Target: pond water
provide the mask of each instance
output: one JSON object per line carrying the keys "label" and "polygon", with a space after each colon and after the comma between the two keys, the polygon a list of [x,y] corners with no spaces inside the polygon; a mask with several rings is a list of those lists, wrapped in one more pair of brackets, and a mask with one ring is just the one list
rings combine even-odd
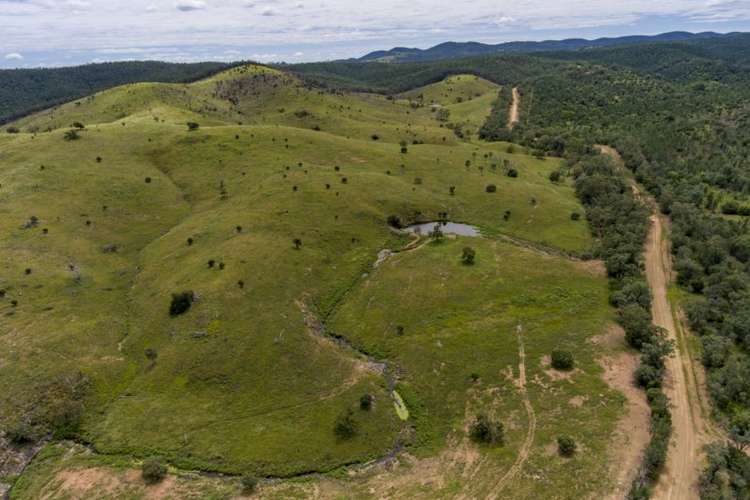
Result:
{"label": "pond water", "polygon": [[477,237],[481,236],[479,229],[474,226],[466,224],[450,222],[430,222],[428,223],[416,224],[405,227],[404,230],[411,233],[427,235],[434,229],[435,225],[439,225],[442,232],[446,234],[453,234],[462,236]]}

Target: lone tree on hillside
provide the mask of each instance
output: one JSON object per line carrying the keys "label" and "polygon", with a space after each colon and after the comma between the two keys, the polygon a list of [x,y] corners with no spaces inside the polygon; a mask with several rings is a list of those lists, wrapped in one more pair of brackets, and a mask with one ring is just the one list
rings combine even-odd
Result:
{"label": "lone tree on hillside", "polygon": [[570,457],[574,455],[577,449],[577,445],[575,441],[571,437],[567,436],[559,436],[557,439],[558,446],[558,450],[560,455],[566,457]]}
{"label": "lone tree on hillside", "polygon": [[169,312],[170,316],[174,317],[183,314],[189,310],[194,300],[194,293],[191,291],[184,291],[186,292],[176,293],[172,295],[172,300],[170,306]]}
{"label": "lone tree on hillside", "polygon": [[243,493],[248,494],[253,493],[256,489],[258,483],[258,479],[252,475],[247,474],[241,477],[241,481]]}
{"label": "lone tree on hillside", "polygon": [[354,437],[357,432],[357,424],[353,417],[353,413],[350,408],[348,411],[340,415],[335,424],[334,429],[334,433],[339,439],[348,440]]}
{"label": "lone tree on hillside", "polygon": [[154,362],[155,362],[158,356],[158,354],[156,350],[152,348],[146,348],[144,352],[145,356],[149,361]]}
{"label": "lone tree on hillside", "polygon": [[387,218],[387,224],[392,227],[398,229],[402,228],[402,224],[399,216],[395,215],[389,215]]}
{"label": "lone tree on hillside", "polygon": [[493,445],[502,445],[504,442],[504,427],[502,423],[492,420],[487,415],[479,414],[471,425],[469,432],[471,438],[476,442]]}
{"label": "lone tree on hillside", "polygon": [[551,354],[551,363],[553,368],[564,371],[573,369],[574,364],[574,359],[572,354],[568,351],[558,349],[554,349]]}
{"label": "lone tree on hillside", "polygon": [[473,248],[466,246],[462,251],[461,261],[465,265],[473,265],[475,261],[476,253]]}
{"label": "lone tree on hillside", "polygon": [[74,141],[80,139],[80,134],[75,130],[69,130],[64,133],[63,139],[67,141]]}
{"label": "lone tree on hillside", "polygon": [[141,468],[142,477],[147,483],[154,484],[159,482],[166,476],[167,470],[166,466],[157,458],[149,458],[144,461]]}
{"label": "lone tree on hillside", "polygon": [[360,409],[364,410],[365,411],[369,411],[372,407],[373,399],[372,395],[368,394],[363,394],[360,398]]}

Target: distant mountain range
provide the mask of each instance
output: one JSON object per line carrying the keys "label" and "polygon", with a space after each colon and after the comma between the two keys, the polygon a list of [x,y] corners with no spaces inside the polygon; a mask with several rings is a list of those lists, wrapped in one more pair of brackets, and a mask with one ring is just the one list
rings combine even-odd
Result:
{"label": "distant mountain range", "polygon": [[701,39],[726,37],[736,33],[722,34],[712,32],[692,33],[679,31],[650,36],[628,36],[588,40],[579,38],[560,40],[536,41],[520,41],[495,44],[486,44],[475,42],[446,42],[427,49],[397,47],[390,50],[383,50],[372,52],[358,59],[359,61],[396,62],[410,62],[427,61],[501,53],[524,53],[550,51],[573,51],[586,49],[655,42],[675,42]]}

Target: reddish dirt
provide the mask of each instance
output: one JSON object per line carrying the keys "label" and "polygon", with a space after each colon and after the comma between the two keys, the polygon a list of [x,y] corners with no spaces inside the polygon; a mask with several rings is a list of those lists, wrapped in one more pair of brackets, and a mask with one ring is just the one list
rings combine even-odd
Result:
{"label": "reddish dirt", "polygon": [[[601,359],[600,364],[604,370],[603,379],[612,388],[622,393],[626,399],[625,408],[627,412],[618,423],[610,449],[610,470],[615,482],[614,490],[606,497],[610,500],[621,499],[626,497],[639,466],[650,437],[649,430],[650,413],[644,392],[633,384],[634,374],[639,362],[638,355],[633,351],[625,351],[613,356]],[[605,335],[592,339],[595,344],[613,347],[625,345],[624,332],[619,326],[613,325]]]}
{"label": "reddish dirt", "polygon": [[517,87],[512,88],[512,101],[509,114],[508,123],[508,128],[513,128],[515,124],[519,122],[519,112],[520,98],[520,94]]}
{"label": "reddish dirt", "polygon": [[[674,355],[666,360],[667,372],[663,388],[671,403],[673,434],[668,453],[665,469],[660,476],[652,497],[659,500],[681,500],[698,499],[697,481],[700,473],[703,458],[702,449],[714,433],[701,408],[702,394],[700,379],[701,367],[688,350],[684,329],[678,329],[674,317],[674,310],[669,301],[667,293],[671,275],[671,256],[668,239],[664,236],[668,219],[659,214],[655,201],[632,182],[633,192],[652,210],[651,225],[644,254],[647,279],[652,293],[652,314],[654,324],[664,329],[669,339],[674,340],[676,348]],[[617,151],[610,147],[599,145],[599,150],[613,158],[621,166],[622,159]]]}

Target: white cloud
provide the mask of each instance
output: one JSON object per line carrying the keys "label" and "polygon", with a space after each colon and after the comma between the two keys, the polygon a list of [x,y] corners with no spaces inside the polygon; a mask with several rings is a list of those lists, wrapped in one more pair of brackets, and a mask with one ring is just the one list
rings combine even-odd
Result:
{"label": "white cloud", "polygon": [[181,11],[185,12],[197,10],[201,10],[206,8],[206,3],[202,0],[178,0],[176,3],[176,8]]}
{"label": "white cloud", "polygon": [[91,3],[87,1],[83,0],[67,0],[65,3],[66,6],[76,9],[86,9],[90,7],[91,7]]}
{"label": "white cloud", "polygon": [[[401,0],[379,0],[364,7],[361,1],[345,0],[0,0],[0,26],[6,51],[23,49],[25,64],[59,61],[74,53],[70,61],[87,61],[101,53],[132,48],[148,49],[149,58],[163,55],[170,60],[205,59],[231,48],[245,54],[295,58],[301,60],[356,56],[374,49],[386,49],[400,45],[426,47],[448,40],[461,41],[475,40],[490,43],[517,40],[604,36],[614,34],[667,31],[676,29],[729,31],[742,29],[742,22],[750,30],[750,0],[627,0],[522,0],[411,0],[407,5]],[[174,8],[187,14],[175,17]],[[12,64],[0,54],[0,63]]]}
{"label": "white cloud", "polygon": [[24,58],[20,53],[16,52],[11,52],[13,53],[9,53],[4,56],[6,60],[15,60],[19,61],[24,59]]}

